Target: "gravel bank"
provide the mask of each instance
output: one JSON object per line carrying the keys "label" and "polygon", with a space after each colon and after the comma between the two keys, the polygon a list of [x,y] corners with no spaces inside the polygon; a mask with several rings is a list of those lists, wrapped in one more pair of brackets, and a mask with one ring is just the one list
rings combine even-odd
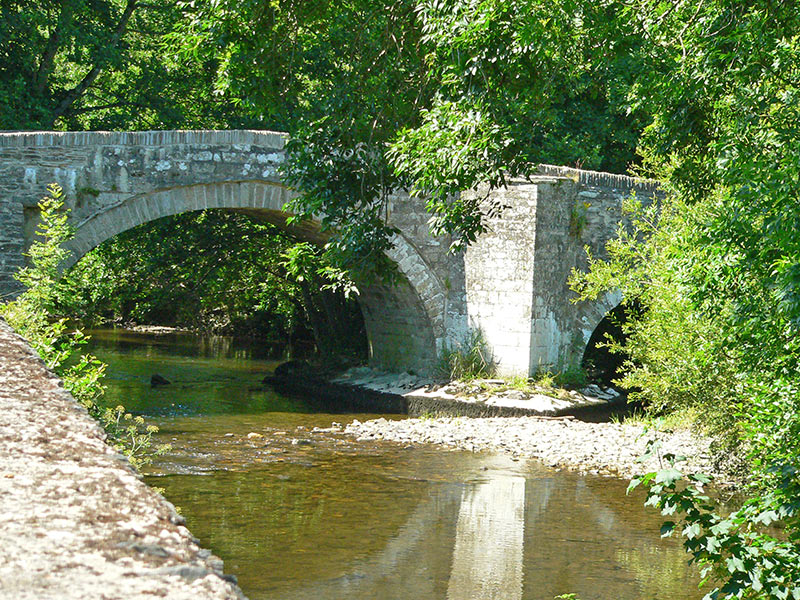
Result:
{"label": "gravel bank", "polygon": [[199,547],[172,504],[145,485],[124,458],[105,445],[103,432],[20,337],[0,319],[0,524],[0,598],[19,600],[135,600],[160,597],[175,600],[231,600],[244,598],[237,586],[222,574],[222,561]]}
{"label": "gravel bank", "polygon": [[507,453],[520,458],[535,458],[550,467],[617,476],[627,478],[636,474],[659,469],[659,462],[655,457],[644,463],[636,462],[643,453],[648,440],[655,437],[661,441],[662,451],[689,457],[689,461],[678,466],[686,473],[701,472],[716,474],[710,462],[709,440],[696,437],[686,430],[669,433],[645,431],[642,425],[607,423],[588,423],[566,418],[547,419],[539,417],[467,418],[460,417],[429,419],[420,418],[392,421],[381,419],[365,422],[353,421],[344,431],[360,440],[387,440],[406,444],[415,443],[430,443],[471,451],[494,451]]}

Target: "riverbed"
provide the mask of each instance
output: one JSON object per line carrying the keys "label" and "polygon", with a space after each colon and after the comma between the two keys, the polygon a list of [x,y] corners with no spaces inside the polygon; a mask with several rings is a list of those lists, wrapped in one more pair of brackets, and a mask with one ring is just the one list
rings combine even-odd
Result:
{"label": "riverbed", "polygon": [[[660,515],[642,507],[642,496],[625,496],[625,480],[554,470],[535,460],[498,453],[446,451],[427,445],[356,439],[330,426],[377,418],[402,419],[399,415],[340,414],[312,399],[281,396],[259,382],[282,358],[263,345],[185,334],[152,335],[119,330],[93,332],[92,350],[109,365],[107,403],[124,405],[162,428],[157,438],[173,448],[149,468],[146,480],[180,508],[193,535],[220,557],[251,600],[312,598],[321,600],[375,598],[549,600],[559,594],[575,593],[580,599],[701,599],[695,574],[676,539],[659,539]],[[155,372],[171,381],[170,385],[152,388],[149,379]]]}

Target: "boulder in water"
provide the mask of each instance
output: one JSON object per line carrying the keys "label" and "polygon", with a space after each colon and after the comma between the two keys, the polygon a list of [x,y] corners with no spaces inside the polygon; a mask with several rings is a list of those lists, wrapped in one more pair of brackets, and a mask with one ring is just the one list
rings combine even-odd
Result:
{"label": "boulder in water", "polygon": [[290,380],[301,379],[316,378],[317,374],[314,368],[305,360],[289,360],[277,366],[272,375],[265,376],[263,383],[268,384],[272,384]]}
{"label": "boulder in water", "polygon": [[152,387],[162,386],[171,384],[171,382],[164,377],[158,374],[152,374],[150,382]]}

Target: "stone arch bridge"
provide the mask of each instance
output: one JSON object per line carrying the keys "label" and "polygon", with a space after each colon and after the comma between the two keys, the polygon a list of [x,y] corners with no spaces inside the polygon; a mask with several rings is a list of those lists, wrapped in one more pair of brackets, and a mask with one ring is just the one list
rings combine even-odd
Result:
{"label": "stone arch bridge", "polygon": [[[481,329],[502,374],[529,374],[541,367],[559,368],[580,359],[591,334],[604,315],[620,301],[612,295],[594,303],[572,303],[566,280],[571,268],[585,266],[585,244],[599,256],[621,220],[621,200],[635,190],[639,196],[652,197],[656,184],[623,176],[541,165],[534,174],[491,193],[505,207],[500,216],[489,221],[489,231],[463,253],[448,253],[449,241],[429,234],[424,203],[400,190],[389,199],[388,220],[400,231],[389,254],[405,278],[397,287],[377,285],[361,290],[360,301],[366,325],[372,363],[389,368],[430,372],[442,348],[460,343],[471,330]],[[277,170],[285,158],[286,134],[261,131],[223,131],[76,132],[0,132],[0,296],[10,296],[17,290],[12,274],[24,264],[24,252],[34,238],[38,215],[37,204],[49,183],[58,182],[64,189],[76,234],[70,245],[72,263],[103,241],[132,227],[169,215],[204,209],[234,209],[285,227],[284,205],[293,193],[280,183]],[[316,222],[297,227],[297,236],[314,242],[321,239]]]}

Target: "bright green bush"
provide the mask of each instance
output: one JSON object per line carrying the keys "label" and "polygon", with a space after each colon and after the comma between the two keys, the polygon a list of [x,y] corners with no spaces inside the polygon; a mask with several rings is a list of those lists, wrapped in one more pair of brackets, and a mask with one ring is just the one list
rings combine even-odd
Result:
{"label": "bright green bush", "polygon": [[48,187],[48,195],[39,202],[41,220],[37,232],[39,239],[33,243],[28,253],[30,264],[17,274],[17,279],[27,288],[16,299],[0,306],[0,315],[21,335],[26,338],[48,367],[62,378],[65,388],[88,410],[89,414],[100,422],[108,436],[107,443],[127,456],[134,467],[141,468],[150,462],[153,454],[163,453],[168,447],[162,446],[152,449],[152,436],[158,429],[153,426],[145,426],[143,419],[126,413],[122,406],[111,409],[102,406],[100,400],[105,390],[102,382],[106,366],[94,356],[84,354],[74,358],[89,339],[79,331],[68,329],[66,319],[54,319],[52,315],[61,283],[59,267],[69,252],[61,245],[73,235],[67,222],[68,214],[63,208],[63,190],[54,184]]}
{"label": "bright green bush", "polygon": [[650,411],[657,413],[696,408],[704,416],[703,426],[712,433],[726,437],[728,446],[740,439],[736,411],[731,409],[732,404],[751,391],[751,385],[743,375],[741,357],[725,319],[731,308],[724,307],[718,310],[696,295],[696,278],[703,269],[716,270],[720,260],[707,252],[703,242],[700,225],[710,216],[708,203],[689,204],[672,195],[659,205],[643,206],[635,197],[627,200],[624,209],[631,222],[629,227],[620,226],[617,238],[607,244],[608,260],[596,260],[590,256],[590,273],[572,272],[571,285],[582,299],[595,298],[609,289],[621,289],[628,310],[629,318],[621,324],[625,339],[610,342],[610,350],[627,356],[619,383],[630,390],[630,399],[643,402]]}
{"label": "bright green bush", "polygon": [[[774,490],[751,497],[738,510],[726,515],[705,492],[704,487],[712,481],[710,477],[700,474],[686,476],[674,466],[683,458],[667,454],[663,457],[669,463],[668,468],[633,478],[628,492],[642,484],[647,490],[646,505],[656,507],[669,519],[663,523],[661,530],[662,538],[678,532],[684,538],[683,546],[700,569],[703,585],[713,585],[713,589],[704,596],[704,600],[780,600],[800,598],[800,548],[797,542],[800,535],[800,513],[796,498],[800,497],[800,480],[797,469],[788,466],[774,470]],[[658,452],[656,442],[649,445],[649,452]],[[775,525],[783,525],[783,533],[776,533]]]}

